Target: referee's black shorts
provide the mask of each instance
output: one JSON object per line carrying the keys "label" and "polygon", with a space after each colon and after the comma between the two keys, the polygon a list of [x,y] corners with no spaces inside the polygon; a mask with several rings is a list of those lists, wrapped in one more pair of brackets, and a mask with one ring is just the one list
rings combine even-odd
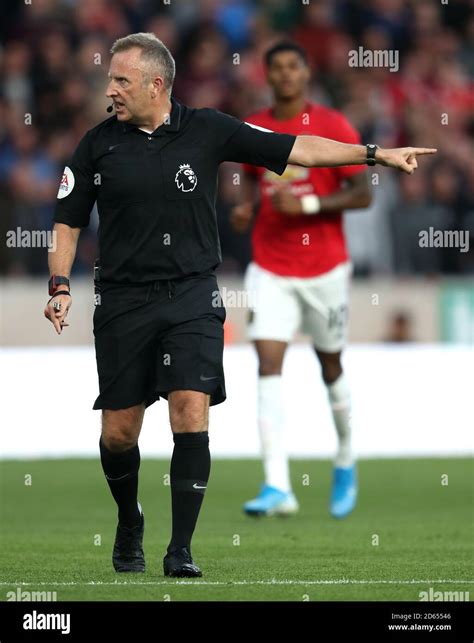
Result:
{"label": "referee's black shorts", "polygon": [[215,405],[224,401],[226,397],[223,367],[224,325],[226,313],[220,297],[216,275],[211,271],[201,275],[188,277],[181,280],[161,281],[140,285],[126,285],[100,281],[95,283],[96,305],[94,316],[94,331],[100,393],[92,409],[124,409],[144,402],[147,407],[174,390],[195,390],[210,394],[210,404]]}

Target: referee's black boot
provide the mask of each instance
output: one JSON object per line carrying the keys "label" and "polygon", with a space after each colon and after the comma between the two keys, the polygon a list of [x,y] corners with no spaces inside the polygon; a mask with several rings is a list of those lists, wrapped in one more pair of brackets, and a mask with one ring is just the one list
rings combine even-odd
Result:
{"label": "referee's black boot", "polygon": [[163,561],[164,575],[172,577],[202,577],[202,572],[193,562],[190,551],[186,546],[169,551],[165,556]]}
{"label": "referee's black boot", "polygon": [[143,543],[144,527],[144,517],[141,513],[141,522],[136,526],[129,528],[118,524],[112,558],[114,567],[117,572],[145,572],[145,561],[142,543]]}

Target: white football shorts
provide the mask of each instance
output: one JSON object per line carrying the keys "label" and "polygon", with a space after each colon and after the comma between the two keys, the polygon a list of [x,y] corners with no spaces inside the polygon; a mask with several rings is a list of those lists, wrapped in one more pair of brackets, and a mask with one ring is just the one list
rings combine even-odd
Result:
{"label": "white football shorts", "polygon": [[349,289],[352,267],[350,262],[340,264],[333,269],[317,277],[303,278],[281,276],[266,270],[253,262],[248,265],[244,280],[244,286],[249,304],[248,337],[252,340],[277,340],[290,343],[298,330],[310,336],[315,347],[324,352],[332,353],[341,351],[347,341]]}

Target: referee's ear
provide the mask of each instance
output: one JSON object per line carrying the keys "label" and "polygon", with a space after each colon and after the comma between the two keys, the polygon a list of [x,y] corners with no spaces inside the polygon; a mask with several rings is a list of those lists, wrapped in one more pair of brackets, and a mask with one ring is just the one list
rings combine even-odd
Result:
{"label": "referee's ear", "polygon": [[167,93],[164,82],[164,79],[160,76],[156,76],[151,80],[153,87],[152,98],[155,99],[160,96],[161,93]]}

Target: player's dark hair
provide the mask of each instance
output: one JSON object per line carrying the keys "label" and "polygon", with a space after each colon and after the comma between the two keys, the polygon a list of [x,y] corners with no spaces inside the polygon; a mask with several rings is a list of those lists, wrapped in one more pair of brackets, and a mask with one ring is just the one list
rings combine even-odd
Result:
{"label": "player's dark hair", "polygon": [[269,67],[271,66],[274,56],[282,52],[291,51],[297,54],[301,59],[305,65],[308,65],[308,60],[306,52],[301,46],[296,43],[289,41],[283,41],[273,46],[268,50],[266,52],[264,56],[264,61],[266,66]]}

